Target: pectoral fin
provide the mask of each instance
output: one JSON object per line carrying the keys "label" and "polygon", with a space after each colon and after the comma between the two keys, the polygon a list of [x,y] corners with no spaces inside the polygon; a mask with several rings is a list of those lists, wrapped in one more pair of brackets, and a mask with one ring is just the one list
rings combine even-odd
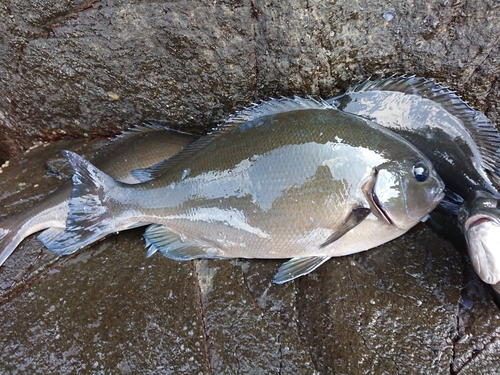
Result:
{"label": "pectoral fin", "polygon": [[328,245],[336,241],[337,240],[360,223],[371,213],[370,209],[362,207],[358,207],[353,209],[349,215],[345,220],[342,226],[329,237],[324,243],[320,245],[320,248],[326,247]]}
{"label": "pectoral fin", "polygon": [[286,262],[280,267],[273,280],[274,283],[278,284],[282,284],[286,282],[307,274],[313,271],[330,258],[329,256],[315,256],[313,257],[294,258]]}

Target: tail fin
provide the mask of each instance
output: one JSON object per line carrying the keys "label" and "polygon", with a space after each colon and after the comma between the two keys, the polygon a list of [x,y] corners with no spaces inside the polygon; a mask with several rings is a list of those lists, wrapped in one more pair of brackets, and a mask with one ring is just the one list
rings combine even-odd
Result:
{"label": "tail fin", "polygon": [[67,159],[73,171],[73,188],[69,202],[69,213],[66,225],[66,229],[60,236],[56,236],[50,231],[41,233],[38,238],[47,248],[56,253],[62,255],[70,254],[123,228],[118,228],[113,218],[112,199],[108,197],[108,192],[118,186],[118,182],[94,166],[82,157],[70,151],[63,151],[63,154]]}
{"label": "tail fin", "polygon": [[13,252],[22,240],[24,237],[18,239],[17,232],[18,231],[3,225],[4,224],[2,221],[2,227],[0,227],[0,247],[2,251],[0,254],[0,265],[2,265],[6,260]]}
{"label": "tail fin", "polygon": [[[6,261],[24,239],[30,235],[46,228],[52,224],[57,225],[53,219],[52,222],[46,222],[42,216],[43,212],[42,213],[38,206],[27,210],[16,215],[11,216],[0,222],[0,267]],[[53,228],[54,231],[58,230],[62,233],[62,229],[58,228]],[[62,220],[59,224],[63,225]]]}

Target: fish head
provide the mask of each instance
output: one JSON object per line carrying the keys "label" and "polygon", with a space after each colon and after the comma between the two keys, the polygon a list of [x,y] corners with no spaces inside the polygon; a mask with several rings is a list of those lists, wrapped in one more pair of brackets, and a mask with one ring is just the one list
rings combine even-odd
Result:
{"label": "fish head", "polygon": [[485,282],[489,284],[500,284],[500,204],[499,199],[488,192],[482,191],[472,191],[460,208],[458,215],[458,223],[463,232],[466,239],[469,256],[474,269],[480,278]]}
{"label": "fish head", "polygon": [[412,157],[401,161],[388,161],[376,167],[369,182],[362,187],[374,214],[389,224],[406,231],[415,225],[437,206],[444,196],[444,183],[434,169],[431,162],[423,157],[421,158]]}

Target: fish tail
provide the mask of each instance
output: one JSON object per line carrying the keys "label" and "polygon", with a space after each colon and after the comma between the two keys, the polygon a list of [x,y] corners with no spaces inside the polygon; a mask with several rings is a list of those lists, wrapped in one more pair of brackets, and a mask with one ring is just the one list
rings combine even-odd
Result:
{"label": "fish tail", "polygon": [[46,227],[41,227],[37,221],[36,211],[32,209],[28,209],[28,210],[13,216],[11,216],[0,222],[0,266],[3,265],[23,240],[30,235]]}
{"label": "fish tail", "polygon": [[20,238],[17,235],[17,231],[5,222],[0,223],[0,249],[2,249],[0,256],[0,267],[5,262],[14,251],[24,237]]}
{"label": "fish tail", "polygon": [[70,151],[62,151],[73,171],[73,188],[69,202],[69,212],[66,224],[66,229],[61,234],[53,231],[45,231],[38,236],[39,240],[50,250],[60,255],[70,254],[123,228],[118,229],[114,220],[113,199],[109,197],[109,191],[121,186],[118,182],[94,166],[84,158]]}

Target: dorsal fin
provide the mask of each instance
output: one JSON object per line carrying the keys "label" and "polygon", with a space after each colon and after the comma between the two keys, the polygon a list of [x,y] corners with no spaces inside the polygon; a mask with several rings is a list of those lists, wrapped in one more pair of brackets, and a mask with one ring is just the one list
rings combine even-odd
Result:
{"label": "dorsal fin", "polygon": [[179,161],[188,158],[204,147],[214,139],[221,137],[228,132],[238,127],[247,122],[263,117],[291,111],[314,109],[329,109],[336,110],[337,108],[323,100],[317,100],[309,97],[303,98],[297,96],[290,98],[271,99],[251,106],[242,110],[231,116],[224,122],[213,129],[210,133],[194,142],[180,152],[169,159],[145,169],[137,169],[131,173],[142,181],[146,181],[157,177],[162,174],[167,173],[171,166]]}
{"label": "dorsal fin", "polygon": [[376,91],[394,91],[412,95],[416,95],[439,104],[452,115],[460,119],[476,144],[480,152],[482,160],[483,168],[491,171],[497,175],[500,175],[500,159],[498,156],[500,153],[500,134],[494,124],[482,113],[473,109],[454,92],[447,87],[437,83],[433,80],[420,77],[410,76],[403,76],[399,77],[382,78],[373,81],[369,79],[348,89],[346,94],[357,92]]}
{"label": "dorsal fin", "polygon": [[191,135],[190,133],[179,131],[181,130],[173,129],[167,126],[152,122],[145,122],[140,125],[134,126],[125,130],[114,138],[112,140],[127,138],[125,137],[136,135],[139,133],[145,133],[155,131],[160,131],[164,130],[178,133],[183,134]]}
{"label": "dorsal fin", "polygon": [[274,115],[280,113],[299,110],[312,109],[336,109],[335,107],[323,100],[317,100],[310,97],[306,98],[302,98],[298,96],[294,96],[294,98],[287,98],[285,97],[278,99],[271,98],[270,100],[264,101],[258,104],[254,104],[250,107],[244,109],[229,117],[222,126],[226,126],[230,124],[239,124],[269,115]]}
{"label": "dorsal fin", "polygon": [[121,133],[113,137],[106,143],[105,147],[95,153],[94,157],[106,155],[110,151],[108,147],[115,144],[115,142],[120,142],[138,134],[150,132],[155,131],[168,130],[172,130],[167,127],[157,124],[142,123],[144,124],[139,125],[129,128]]}

